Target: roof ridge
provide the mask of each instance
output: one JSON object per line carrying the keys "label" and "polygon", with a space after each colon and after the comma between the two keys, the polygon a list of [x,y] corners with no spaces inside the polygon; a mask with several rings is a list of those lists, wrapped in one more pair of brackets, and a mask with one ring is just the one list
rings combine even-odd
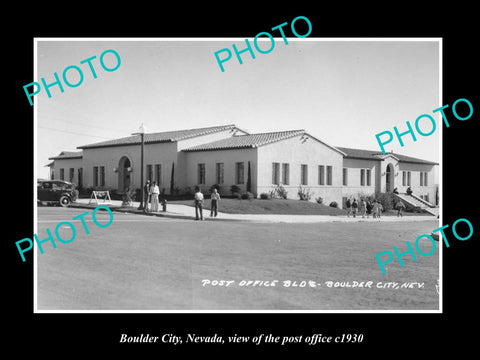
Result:
{"label": "roof ridge", "polygon": [[[145,133],[145,143],[172,142],[182,140],[215,132],[236,128],[235,124],[230,124],[226,125],[221,125],[188,129],[164,131],[162,132]],[[85,145],[77,147],[78,149],[102,147],[129,145],[134,145],[141,142],[137,134],[128,136],[104,141]]]}
{"label": "roof ridge", "polygon": [[305,132],[305,129],[297,129],[295,130],[287,130],[279,131],[267,132],[253,133],[248,135],[254,135],[271,134],[285,133],[300,132]]}
{"label": "roof ridge", "polygon": [[162,134],[178,132],[189,131],[204,130],[202,129],[208,130],[206,129],[223,128],[232,127],[236,127],[235,124],[229,124],[227,125],[219,125],[215,126],[203,127],[187,129],[174,130],[164,131],[155,132],[149,133],[145,133],[145,135],[149,134]]}

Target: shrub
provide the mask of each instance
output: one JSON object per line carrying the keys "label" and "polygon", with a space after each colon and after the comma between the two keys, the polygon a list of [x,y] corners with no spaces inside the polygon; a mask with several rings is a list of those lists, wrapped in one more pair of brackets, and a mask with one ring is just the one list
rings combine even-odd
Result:
{"label": "shrub", "polygon": [[247,192],[241,195],[241,199],[248,200],[252,200],[253,198],[253,194],[251,192]]}
{"label": "shrub", "polygon": [[338,203],[334,201],[332,201],[329,205],[329,206],[334,208],[338,208]]}
{"label": "shrub", "polygon": [[318,204],[323,204],[323,198],[319,196],[320,197],[318,197],[315,199]]}
{"label": "shrub", "polygon": [[278,185],[271,191],[270,192],[270,197],[273,199],[286,199],[287,197],[288,192],[282,185]]}
{"label": "shrub", "polygon": [[233,196],[237,196],[237,194],[240,194],[241,190],[239,186],[236,185],[232,185],[230,188],[230,192],[231,192]]}
{"label": "shrub", "polygon": [[394,197],[393,193],[388,193],[376,192],[375,194],[375,198],[383,207],[383,211],[386,211],[394,209]]}
{"label": "shrub", "polygon": [[261,193],[260,195],[260,199],[262,199],[266,200],[270,199],[270,195],[266,193]]}
{"label": "shrub", "polygon": [[310,188],[304,188],[301,186],[299,186],[298,189],[298,193],[297,193],[301,201],[302,200],[308,201],[311,199],[312,195],[311,191],[310,193]]}

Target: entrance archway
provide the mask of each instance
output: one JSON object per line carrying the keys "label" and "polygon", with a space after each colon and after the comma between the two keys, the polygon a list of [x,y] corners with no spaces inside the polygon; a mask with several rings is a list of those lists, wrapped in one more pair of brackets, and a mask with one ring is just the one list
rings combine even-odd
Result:
{"label": "entrance archway", "polygon": [[131,172],[127,169],[131,167],[131,163],[128,157],[124,156],[120,159],[118,169],[118,190],[121,191],[125,191],[130,186],[131,182]]}
{"label": "entrance archway", "polygon": [[394,167],[391,163],[387,165],[386,170],[386,192],[392,192],[394,188]]}

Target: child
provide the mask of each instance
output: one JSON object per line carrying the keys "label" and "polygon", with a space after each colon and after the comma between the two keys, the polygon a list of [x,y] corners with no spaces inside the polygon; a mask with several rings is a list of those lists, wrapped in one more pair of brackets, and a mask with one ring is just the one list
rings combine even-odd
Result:
{"label": "child", "polygon": [[349,197],[346,201],[346,203],[347,217],[349,217],[351,212],[351,204],[350,199]]}
{"label": "child", "polygon": [[376,199],[375,201],[374,199],[372,208],[373,218],[376,218],[377,216],[379,204]]}
{"label": "child", "polygon": [[399,200],[396,205],[397,211],[397,217],[403,217],[403,211],[405,208],[405,206],[401,200]]}
{"label": "child", "polygon": [[356,213],[358,208],[358,205],[355,198],[354,197],[352,204],[352,213],[354,218],[356,217]]}
{"label": "child", "polygon": [[381,214],[383,210],[383,207],[381,203],[378,203],[377,212],[377,218],[379,219],[381,218]]}
{"label": "child", "polygon": [[365,218],[367,210],[366,207],[366,202],[364,198],[362,198],[360,202],[360,207],[359,211],[362,213],[362,218]]}
{"label": "child", "polygon": [[366,204],[366,214],[368,219],[369,217],[372,212],[372,207],[373,207],[371,202],[370,201],[369,199]]}

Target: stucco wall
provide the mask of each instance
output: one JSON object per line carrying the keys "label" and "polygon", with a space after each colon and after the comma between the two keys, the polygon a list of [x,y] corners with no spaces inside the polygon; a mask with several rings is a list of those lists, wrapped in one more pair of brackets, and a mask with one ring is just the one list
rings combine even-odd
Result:
{"label": "stucco wall", "polygon": [[[402,178],[402,171],[410,171],[411,175],[411,188],[416,195],[421,196],[427,195],[430,202],[435,204],[436,190],[438,183],[436,176],[437,165],[409,163],[405,162],[399,162],[393,157],[388,157],[382,161],[377,161],[358,159],[344,159],[344,167],[348,168],[348,185],[343,188],[343,196],[346,197],[364,195],[372,195],[377,191],[382,192],[386,192],[386,168],[391,163],[393,170],[392,182],[393,180],[392,191],[395,187],[401,193],[405,193],[408,185],[403,185]],[[372,181],[371,186],[360,186],[360,168],[370,168],[372,172]],[[428,172],[428,186],[420,186],[420,172]]]}
{"label": "stucco wall", "polygon": [[[348,172],[347,185],[343,187],[343,197],[353,197],[357,198],[362,195],[373,195],[377,188],[378,182],[380,178],[379,174],[380,168],[380,161],[376,161],[360,159],[354,159],[346,158],[343,162],[343,167],[347,169]],[[371,173],[370,181],[370,186],[367,186],[366,173],[365,176],[365,185],[361,186],[361,169],[370,169]]]}
{"label": "stucco wall", "polygon": [[[191,187],[196,180],[191,179],[191,170],[187,166],[187,156],[185,156],[191,152],[182,152],[182,150],[190,147],[215,141],[227,138],[232,136],[233,132],[229,130],[222,131],[179,141],[177,143],[177,147],[178,155],[177,153],[176,174],[176,185],[182,190],[187,187]],[[245,134],[243,131],[237,130],[236,134]],[[196,164],[194,170],[196,172]]]}
{"label": "stucco wall", "polygon": [[[183,157],[185,165],[185,186],[189,186],[193,189],[194,185],[199,185],[204,193],[208,194],[211,186],[216,183],[216,163],[224,163],[224,182],[220,188],[220,195],[230,195],[230,187],[235,184],[240,187],[242,193],[246,191],[248,168],[248,161],[250,161],[251,173],[252,189],[255,189],[257,182],[256,171],[257,173],[257,149],[236,149],[232,150],[212,151],[182,152],[179,156]],[[244,184],[236,184],[235,174],[236,172],[235,167],[237,162],[244,162]],[[198,184],[198,164],[205,163],[205,184]]]}
{"label": "stucco wall", "polygon": [[[342,176],[343,158],[342,154],[323,144],[311,138],[303,143],[302,136],[298,136],[268,145],[262,146],[258,148],[258,177],[257,190],[258,194],[270,191],[276,187],[272,182],[272,162],[280,163],[280,183],[282,180],[282,163],[289,163],[289,185],[282,185],[288,192],[287,197],[293,199],[298,199],[298,188],[301,184],[301,165],[304,164],[308,166],[308,184],[301,187],[309,188],[312,195],[311,201],[315,201],[315,197],[323,197],[323,203],[328,205],[331,201],[336,201],[341,208],[342,192]],[[332,185],[319,185],[318,178],[319,174],[318,165],[325,165],[325,179],[326,177],[326,166],[332,166]]]}
{"label": "stucco wall", "polygon": [[[141,176],[140,172],[141,156],[141,145],[133,145],[129,146],[123,146],[83,149],[84,187],[93,187],[93,166],[105,166],[105,188],[118,189],[119,174],[113,170],[118,169],[120,159],[125,156],[129,159],[133,170],[130,175],[131,179],[131,185],[139,189]],[[159,144],[146,144],[144,150],[144,180],[147,177],[146,168],[148,164],[154,165],[157,164],[162,164],[162,187],[169,189],[170,185],[170,178],[172,163],[177,161],[176,143],[161,143]]]}
{"label": "stucco wall", "polygon": [[[428,198],[431,203],[435,204],[437,186],[435,173],[437,165],[406,163],[400,162],[399,165],[399,174],[397,178],[396,186],[399,192],[402,193],[406,192],[408,185],[403,186],[402,179],[402,171],[410,171],[411,184],[410,186],[414,194],[418,196],[424,196],[428,195]],[[427,179],[428,177],[427,186],[420,186],[420,172],[428,172]]]}
{"label": "stucco wall", "polygon": [[62,180],[70,181],[69,172],[70,168],[74,168],[74,177],[71,181],[78,186],[78,169],[83,168],[82,158],[78,158],[76,159],[58,159],[54,160],[54,179],[60,179],[60,169],[64,169],[64,179]]}

